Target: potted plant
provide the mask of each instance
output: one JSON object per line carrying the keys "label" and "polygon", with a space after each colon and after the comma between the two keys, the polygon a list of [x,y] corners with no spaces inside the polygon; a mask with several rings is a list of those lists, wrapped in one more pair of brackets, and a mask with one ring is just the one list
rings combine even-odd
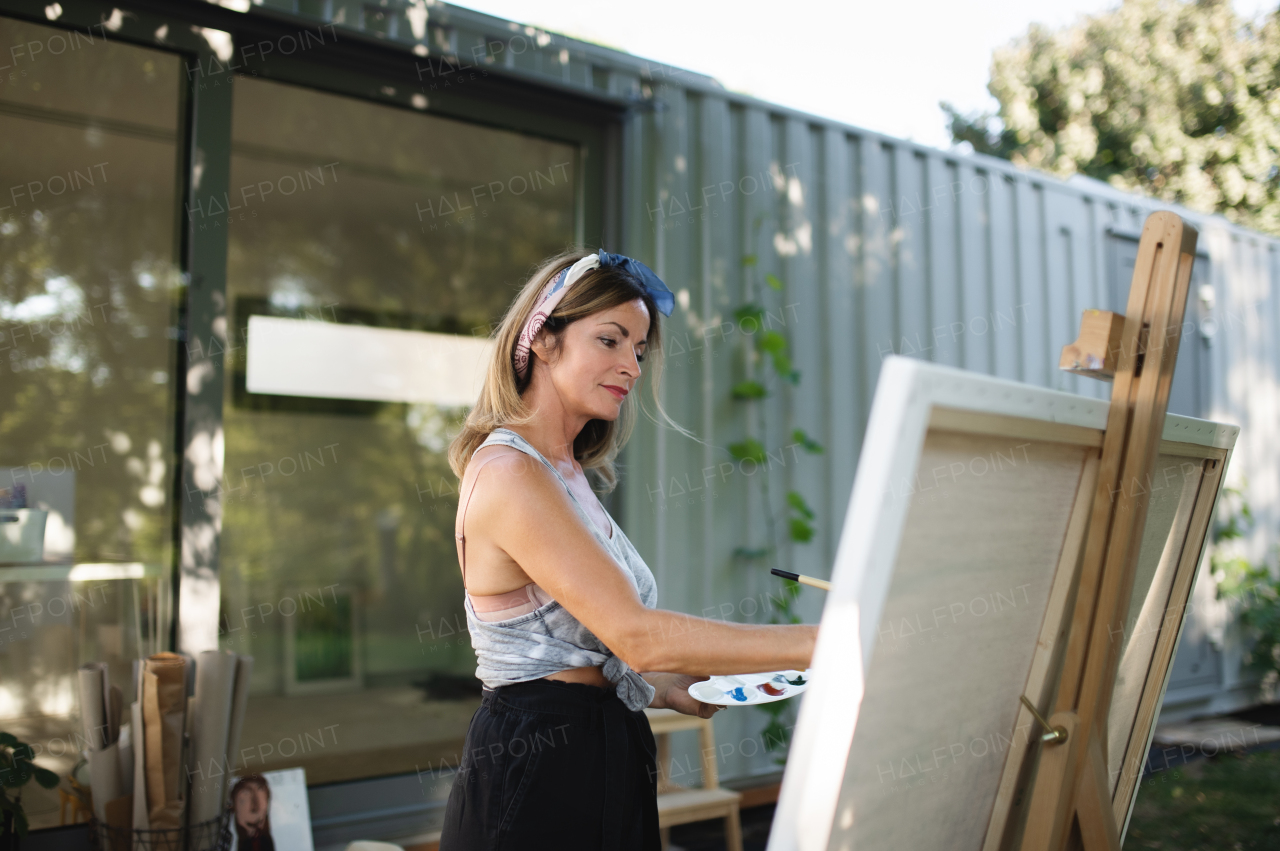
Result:
{"label": "potted plant", "polygon": [[[0,731],[0,815],[2,822],[0,829],[0,851],[16,851],[19,839],[28,833],[28,822],[21,803],[21,788],[33,779],[41,786],[47,789],[55,788],[59,782],[58,776],[53,772],[33,764],[34,755],[31,746],[20,741],[11,734]],[[12,798],[9,790],[14,790]]]}

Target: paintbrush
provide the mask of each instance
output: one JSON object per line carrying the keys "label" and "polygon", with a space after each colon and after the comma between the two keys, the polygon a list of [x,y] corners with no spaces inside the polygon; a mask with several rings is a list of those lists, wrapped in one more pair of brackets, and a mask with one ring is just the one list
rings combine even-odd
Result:
{"label": "paintbrush", "polygon": [[771,573],[782,578],[825,590],[830,590],[831,586],[830,582],[823,580],[775,568],[772,568]]}

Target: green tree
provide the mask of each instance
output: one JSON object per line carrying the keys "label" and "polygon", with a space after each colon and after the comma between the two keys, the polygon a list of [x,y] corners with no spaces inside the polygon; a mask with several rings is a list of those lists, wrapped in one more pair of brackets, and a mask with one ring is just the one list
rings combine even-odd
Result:
{"label": "green tree", "polygon": [[1241,21],[1227,0],[1126,0],[1117,8],[1054,31],[1034,24],[1024,36],[994,53],[989,90],[1000,104],[997,114],[962,115],[943,102],[954,141],[968,141],[975,150],[1062,177],[1078,173],[1202,211],[1221,213],[1233,222],[1280,234],[1280,17],[1276,12],[1254,22]]}

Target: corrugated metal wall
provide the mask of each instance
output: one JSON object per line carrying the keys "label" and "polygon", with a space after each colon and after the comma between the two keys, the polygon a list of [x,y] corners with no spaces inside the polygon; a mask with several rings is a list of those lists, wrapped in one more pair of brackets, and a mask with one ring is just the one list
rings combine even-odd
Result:
{"label": "corrugated metal wall", "polygon": [[[1075,337],[1085,307],[1115,308],[1113,286],[1123,299],[1129,280],[1117,281],[1110,240],[1139,233],[1152,204],[1085,180],[1067,184],[984,158],[956,156],[720,95],[658,84],[656,110],[637,116],[629,164],[641,177],[628,204],[627,250],[652,261],[688,307],[671,318],[664,396],[670,414],[707,442],[701,445],[670,430],[646,429],[633,441],[625,483],[626,529],[653,563],[666,607],[747,620],[776,586],[763,563],[733,558],[735,547],[780,544],[780,566],[803,573],[828,576],[851,489],[861,438],[882,359],[892,352],[1103,399],[1111,387],[1057,370],[1059,350]],[[1203,415],[1244,426],[1231,480],[1245,482],[1261,528],[1275,528],[1277,471],[1275,459],[1277,241],[1182,210],[1201,230],[1202,271],[1216,294],[1210,301],[1191,294],[1185,347],[1204,347],[1210,374]],[[730,387],[747,376],[743,359],[751,330],[732,320],[735,308],[751,300],[767,305],[766,321],[789,336],[802,380],[796,388],[774,380],[774,396],[760,403],[731,402]],[[784,533],[770,539],[761,500],[765,474],[773,516],[786,517],[785,492],[797,489],[818,512],[818,536],[808,544],[789,546]],[[1236,646],[1229,644],[1216,686],[1169,694],[1171,703],[1196,698],[1196,709],[1222,708],[1242,699]],[[776,452],[763,474],[730,458],[725,446],[750,434]],[[1188,629],[1202,634],[1222,628],[1223,616],[1206,575]],[[729,743],[742,743],[762,722],[742,712],[719,721]],[[817,457],[787,449],[798,426],[828,447]],[[728,775],[767,768],[767,763],[733,755],[723,770]],[[799,607],[808,619],[820,614],[821,593],[806,590]],[[1260,558],[1276,540],[1263,533],[1254,543]],[[1206,346],[1201,332],[1211,315],[1218,328]],[[763,284],[767,272],[785,283],[778,293]],[[743,255],[757,255],[757,266],[743,266]]]}
{"label": "corrugated metal wall", "polygon": [[[623,135],[621,218],[625,251],[651,263],[678,294],[681,307],[666,325],[665,409],[700,440],[644,424],[627,450],[623,494],[625,529],[656,571],[664,607],[739,620],[761,619],[777,601],[765,561],[735,558],[735,550],[779,543],[782,567],[825,577],[832,563],[881,360],[893,352],[1098,398],[1110,387],[1056,370],[1059,349],[1074,338],[1083,308],[1112,306],[1113,235],[1137,235],[1152,203],[1090,181],[1060,182],[992,159],[941,152],[731,94],[704,76],[442,4],[330,2],[313,5],[326,20],[385,40],[544,84],[634,105]],[[1209,372],[1205,415],[1243,426],[1230,480],[1248,482],[1248,496],[1262,528],[1275,529],[1280,502],[1276,436],[1280,242],[1180,209],[1199,229],[1213,297],[1187,307]],[[748,363],[747,353],[766,328],[786,334],[801,380],[797,387],[771,379],[772,397],[760,402],[734,401],[731,386],[768,368]],[[757,739],[764,715],[743,710],[717,717],[725,779],[772,769]],[[786,492],[796,490],[816,511],[817,536],[807,545],[786,546],[785,528],[766,519],[787,517]],[[1230,643],[1218,684],[1195,693],[1220,704],[1240,697],[1237,659]],[[1211,633],[1224,622],[1204,580],[1189,629]],[[732,460],[726,446],[749,436],[759,438],[771,452],[761,468]],[[734,319],[734,310],[750,301],[765,305],[764,328]],[[790,436],[800,427],[827,448],[823,455],[806,455]],[[819,617],[821,594],[806,589],[797,606],[806,620]],[[1260,532],[1252,543],[1258,558],[1276,541]],[[266,2],[266,7],[297,14],[299,2]],[[1208,319],[1217,329],[1206,345],[1198,335]],[[766,274],[782,281],[781,291],[766,285]]]}

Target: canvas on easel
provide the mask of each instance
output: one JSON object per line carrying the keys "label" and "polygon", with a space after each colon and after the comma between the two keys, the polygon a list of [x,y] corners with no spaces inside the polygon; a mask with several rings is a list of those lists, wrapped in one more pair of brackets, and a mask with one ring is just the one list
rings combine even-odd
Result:
{"label": "canvas on easel", "polygon": [[[1105,818],[1086,815],[1092,838],[1120,832],[1128,815],[1225,468],[1238,431],[1235,427],[1164,414],[1161,400],[1143,397],[1150,412],[1136,419],[1146,430],[1145,459],[1115,453],[1117,440],[1135,436],[1133,415],[1119,428],[1114,405],[898,357],[883,366],[815,653],[811,688],[802,705],[769,845],[770,849],[1025,849],[1027,826],[1055,836],[1042,847],[1062,847],[1080,837],[1061,828],[1092,802],[1075,791],[1105,787],[1113,811]],[[1051,742],[1051,707],[1076,693],[1095,626],[1114,647],[1093,646],[1114,658],[1104,723],[1088,735]],[[1158,345],[1129,333],[1130,352],[1087,365],[1096,371],[1118,370],[1117,392],[1149,394],[1153,380],[1172,371]],[[1124,532],[1142,531],[1131,543],[1098,531],[1117,524],[1100,493],[1125,507]],[[1128,547],[1122,573],[1103,571],[1097,563],[1108,541]],[[1117,593],[1096,590],[1102,578],[1133,589],[1121,608]],[[1134,381],[1134,353],[1149,355],[1148,382]],[[1081,615],[1097,609],[1099,598],[1113,605],[1100,625]],[[1120,487],[1123,472],[1142,468],[1140,478]],[[1036,792],[1052,799],[1031,813]]]}

